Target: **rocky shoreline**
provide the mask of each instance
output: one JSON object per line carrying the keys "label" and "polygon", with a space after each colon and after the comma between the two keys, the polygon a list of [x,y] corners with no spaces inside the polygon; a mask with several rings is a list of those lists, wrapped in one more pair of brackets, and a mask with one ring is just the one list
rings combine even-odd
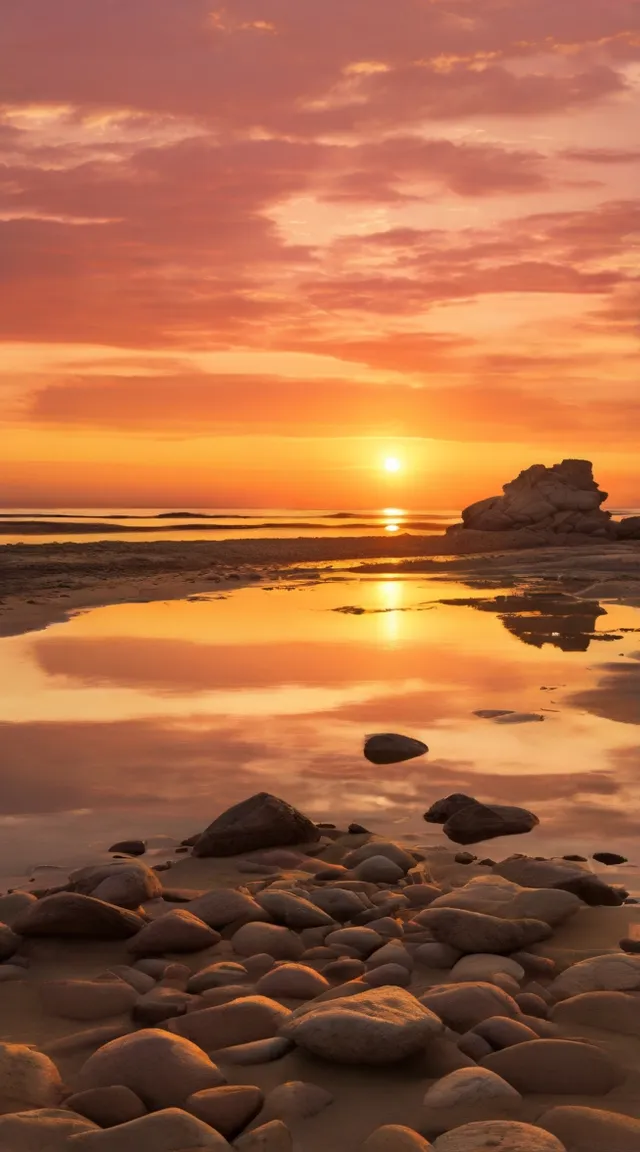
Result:
{"label": "rocky shoreline", "polygon": [[[146,865],[144,842],[114,843],[110,861],[80,869],[58,888],[0,896],[0,989],[4,1026],[0,1055],[0,1147],[5,1152],[194,1152],[195,1148],[260,1152],[420,1152],[433,1147],[438,1152],[638,1152],[640,1139],[640,907],[593,872],[586,860],[481,859],[446,842],[450,820],[466,813],[465,828],[499,837],[521,809],[490,810],[470,797],[450,797],[433,806],[426,818],[444,825],[443,844],[427,848],[315,823],[276,797],[260,794],[222,814],[207,830],[183,842],[171,867]],[[621,862],[605,852],[601,863]]]}

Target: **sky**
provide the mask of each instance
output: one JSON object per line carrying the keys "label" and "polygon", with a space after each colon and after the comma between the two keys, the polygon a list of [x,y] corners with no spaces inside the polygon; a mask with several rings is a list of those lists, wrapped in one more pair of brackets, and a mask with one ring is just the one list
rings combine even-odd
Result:
{"label": "sky", "polygon": [[[640,1],[627,0],[231,0],[21,0],[2,9],[0,55],[0,501],[4,507],[359,507],[456,508],[497,491],[522,468],[571,456],[588,457],[615,505],[639,506],[640,344]],[[383,468],[389,456],[401,462],[396,473]]]}

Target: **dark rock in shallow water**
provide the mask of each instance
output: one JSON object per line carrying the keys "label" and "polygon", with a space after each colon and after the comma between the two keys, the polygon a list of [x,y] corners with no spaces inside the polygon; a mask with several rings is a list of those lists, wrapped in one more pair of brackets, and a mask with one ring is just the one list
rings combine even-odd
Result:
{"label": "dark rock in shallow water", "polygon": [[116,853],[124,853],[131,856],[140,856],[146,853],[146,842],[141,840],[126,840],[114,844],[109,850],[109,852]]}
{"label": "dark rock in shallow water", "polygon": [[318,841],[318,831],[315,824],[300,812],[286,802],[268,793],[261,792],[225,811],[205,830],[193,847],[193,855],[201,857],[224,857],[267,848],[287,846],[300,843]]}
{"label": "dark rock in shallow water", "polygon": [[395,764],[419,757],[428,752],[428,746],[422,742],[403,735],[392,733],[370,735],[365,741],[364,754],[367,760],[377,765]]}
{"label": "dark rock in shallow water", "polygon": [[619,854],[607,852],[597,852],[592,855],[594,860],[607,866],[613,866],[628,863],[627,858]]}
{"label": "dark rock in shallow water", "polygon": [[348,834],[371,834],[369,829],[366,828],[360,824],[354,822],[349,825],[348,830]]}
{"label": "dark rock in shallow water", "polygon": [[427,822],[444,824],[443,830],[446,836],[456,844],[472,844],[499,837],[530,832],[540,822],[535,815],[527,810],[515,807],[496,805],[485,805],[474,799],[463,794],[455,794],[435,803],[423,817]]}
{"label": "dark rock in shallow water", "polygon": [[627,954],[640,955],[640,939],[623,938],[619,943],[620,949]]}

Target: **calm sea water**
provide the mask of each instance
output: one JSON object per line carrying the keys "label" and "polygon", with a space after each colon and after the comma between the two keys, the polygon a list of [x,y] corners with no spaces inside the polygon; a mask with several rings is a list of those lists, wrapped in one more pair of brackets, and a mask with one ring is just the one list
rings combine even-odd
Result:
{"label": "calm sea water", "polygon": [[456,510],[408,511],[397,508],[352,511],[265,509],[214,509],[191,510],[139,509],[58,509],[46,512],[23,509],[0,510],[0,544],[23,543],[52,543],[58,541],[116,540],[133,542],[170,540],[239,539],[255,536],[266,538],[337,536],[387,536],[399,533],[438,534],[460,517]]}
{"label": "calm sea water", "polygon": [[[55,862],[76,863],[123,836],[174,837],[197,832],[227,806],[263,788],[281,795],[319,820],[352,821],[429,844],[441,835],[421,819],[426,807],[443,795],[464,790],[488,801],[521,804],[537,812],[542,824],[531,836],[495,842],[482,853],[503,856],[512,851],[591,853],[607,847],[635,858],[640,817],[640,609],[589,603],[572,612],[552,603],[509,613],[483,602],[496,592],[423,578],[355,578],[336,572],[317,584],[256,586],[189,600],[106,607],[78,614],[66,623],[0,641],[0,867],[4,874]],[[361,754],[365,733],[392,730],[416,736],[430,745],[430,755],[404,764],[373,768]],[[474,715],[480,709],[507,709],[540,715],[544,720],[508,724]],[[439,603],[471,596],[473,605]]]}

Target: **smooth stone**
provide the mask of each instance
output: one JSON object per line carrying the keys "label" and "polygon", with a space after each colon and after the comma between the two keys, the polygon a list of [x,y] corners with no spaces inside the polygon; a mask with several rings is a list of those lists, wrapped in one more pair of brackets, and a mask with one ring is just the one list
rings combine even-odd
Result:
{"label": "smooth stone", "polygon": [[275,959],[298,960],[304,950],[302,942],[298,936],[288,928],[282,926],[264,923],[248,923],[240,928],[232,937],[231,942],[234,951],[240,956],[250,956],[261,953],[267,953]]}
{"label": "smooth stone", "polygon": [[399,1061],[427,1045],[429,1038],[442,1032],[442,1025],[439,1019],[408,992],[399,988],[381,987],[345,998],[339,998],[302,1009],[282,1028],[282,1034],[305,1050],[330,1061],[379,1065]]}
{"label": "smooth stone", "polygon": [[146,1114],[146,1109],[139,1097],[128,1088],[121,1085],[114,1085],[80,1092],[66,1098],[64,1107],[88,1119],[101,1128],[109,1128],[135,1120]]}
{"label": "smooth stone", "polygon": [[205,856],[226,857],[273,847],[286,847],[291,845],[318,841],[318,831],[314,823],[286,802],[266,792],[261,792],[226,810],[207,827],[193,847],[193,855],[201,857]]}
{"label": "smooth stone", "polygon": [[361,1147],[361,1152],[427,1152],[433,1146],[414,1130],[398,1125],[385,1125],[373,1131],[364,1142]]}
{"label": "smooth stone", "polygon": [[473,1031],[487,1041],[493,1050],[500,1050],[521,1043],[538,1039],[538,1034],[519,1021],[506,1017],[495,1016],[487,1019],[474,1026]]}
{"label": "smooth stone", "polygon": [[38,990],[43,1009],[50,1014],[73,1020],[88,1021],[99,1020],[120,1015],[130,1012],[139,996],[132,986],[119,979],[113,981],[65,980],[48,981],[40,984]]}
{"label": "smooth stone", "polygon": [[246,1086],[230,1085],[201,1091],[190,1096],[185,1103],[185,1109],[216,1130],[229,1141],[234,1140],[253,1121],[260,1111],[264,1102],[264,1094],[257,1086]]}
{"label": "smooth stone", "polygon": [[274,1062],[281,1059],[294,1049],[293,1043],[283,1037],[278,1036],[260,1040],[232,1046],[217,1050],[214,1054],[216,1061],[222,1064],[229,1064],[241,1066],[251,1066]]}
{"label": "smooth stone", "polygon": [[453,794],[435,802],[424,815],[424,820],[429,823],[444,824],[454,815],[458,812],[471,805],[478,803],[474,798],[464,794]]}
{"label": "smooth stone", "polygon": [[404,892],[405,897],[411,906],[421,908],[427,907],[442,894],[440,889],[434,885],[422,883],[408,885]]}
{"label": "smooth stone", "polygon": [[163,891],[161,882],[155,871],[140,861],[131,859],[120,861],[115,860],[105,864],[86,866],[71,873],[69,879],[70,891],[92,896],[118,906],[134,910],[142,903],[160,897]]}
{"label": "smooth stone", "polygon": [[326,946],[352,948],[359,956],[367,958],[384,944],[384,939],[376,932],[365,926],[351,927],[342,928],[330,933],[325,940]]}
{"label": "smooth stone", "polygon": [[43,1046],[45,1053],[53,1058],[83,1056],[87,1058],[88,1054],[114,1040],[130,1034],[134,1031],[134,1026],[129,1022],[124,1023],[118,1022],[82,1030],[56,1039]]}
{"label": "smooth stone", "polygon": [[234,1143],[233,1147],[239,1152],[293,1152],[293,1144],[291,1134],[288,1128],[282,1121],[274,1120],[241,1135]]}
{"label": "smooth stone", "polygon": [[209,1007],[220,1006],[255,994],[255,987],[249,983],[240,985],[227,985],[217,988],[206,989],[200,996],[192,996],[192,1004],[188,1006],[187,1011],[194,1011]]}
{"label": "smooth stone", "polygon": [[6,923],[0,923],[0,962],[11,959],[20,946],[22,942],[21,936],[16,934]]}
{"label": "smooth stone", "polygon": [[394,884],[404,876],[404,870],[384,855],[374,855],[363,861],[353,870],[353,875],[358,879],[370,882]]}
{"label": "smooth stone", "polygon": [[301,964],[286,963],[268,972],[257,981],[256,988],[256,994],[276,998],[281,997],[305,1000],[315,997],[330,987],[328,980],[313,969]]}
{"label": "smooth stone", "polygon": [[140,856],[145,854],[147,846],[146,841],[139,839],[129,839],[117,843],[111,846],[108,850],[110,853],[119,852],[134,856]]}
{"label": "smooth stone", "polygon": [[16,980],[24,980],[27,976],[27,972],[25,968],[17,964],[4,963],[0,965],[0,983],[7,983]]}
{"label": "smooth stone", "polygon": [[518,807],[480,804],[476,801],[452,814],[444,825],[443,830],[445,835],[456,844],[466,845],[478,843],[501,837],[528,833],[540,823],[538,817],[530,811]]}
{"label": "smooth stone", "polygon": [[366,961],[366,965],[369,970],[377,966],[383,965],[391,963],[400,965],[404,967],[409,971],[413,971],[414,963],[413,958],[400,941],[395,940],[385,944],[370,955]]}
{"label": "smooth stone", "polygon": [[132,912],[83,894],[64,892],[41,898],[18,917],[14,923],[15,932],[28,937],[64,937],[94,939],[125,939],[133,936],[145,927],[145,922]]}
{"label": "smooth stone", "polygon": [[170,1030],[208,1051],[244,1044],[273,1037],[291,1018],[291,1011],[275,1001],[262,995],[252,995],[222,1005],[191,1012],[170,1022]]}
{"label": "smooth stone", "polygon": [[607,1053],[593,1045],[578,1041],[555,1039],[538,1039],[509,1047],[483,1059],[482,1065],[502,1076],[521,1093],[530,1093],[559,1095],[605,1095],[625,1079],[624,1072]]}
{"label": "smooth stone", "polygon": [[555,1136],[572,1152],[574,1148],[581,1152],[637,1152],[640,1148],[640,1119],[615,1112],[579,1106],[558,1106],[547,1111],[538,1119],[541,1127]]}
{"label": "smooth stone", "polygon": [[416,862],[413,856],[399,845],[392,841],[376,839],[351,851],[343,858],[343,865],[348,869],[355,869],[363,862],[373,857],[383,856],[389,859],[401,869],[403,875],[415,868]]}
{"label": "smooth stone", "polygon": [[560,974],[550,986],[550,991],[554,998],[558,1000],[588,992],[601,991],[631,991],[640,989],[640,957],[630,956],[623,952],[608,953],[581,961],[573,965]]}
{"label": "smooth stone", "polygon": [[429,943],[425,943],[418,946],[415,952],[414,957],[418,962],[432,968],[441,969],[450,969],[458,962],[463,954],[457,949],[453,948],[449,945],[435,942]]}
{"label": "smooth stone", "polygon": [[0,896],[0,923],[7,925],[12,928],[16,919],[29,909],[29,908],[37,903],[37,899],[32,893],[17,891],[4,896]]}
{"label": "smooth stone", "polygon": [[573,864],[560,860],[539,860],[526,857],[511,857],[494,866],[493,873],[509,880],[526,888],[539,889],[561,889],[572,893],[591,906],[607,905],[618,906],[622,904],[622,898],[609,886],[588,870],[578,864]]}
{"label": "smooth stone", "polygon": [[623,992],[602,992],[585,993],[563,1000],[556,1004],[551,1013],[552,1020],[561,1025],[576,1025],[633,1036],[640,1036],[640,998]]}
{"label": "smooth stone", "polygon": [[466,954],[489,953],[506,954],[546,939],[551,935],[551,928],[544,922],[533,920],[522,920],[512,921],[489,915],[461,909],[447,908],[428,908],[416,918],[421,925],[429,929],[438,942],[447,944]]}
{"label": "smooth stone", "polygon": [[45,1108],[0,1115],[0,1148],[5,1152],[64,1152],[71,1147],[70,1138],[81,1133],[97,1131],[96,1126],[89,1120],[60,1108]]}
{"label": "smooth stone", "polygon": [[527,973],[543,976],[553,976],[557,968],[556,961],[550,958],[526,952],[516,952],[511,955],[511,959],[517,962],[524,968]]}
{"label": "smooth stone", "polygon": [[638,939],[624,938],[620,940],[619,945],[621,951],[631,955],[640,955],[640,940]]}
{"label": "smooth stone", "polygon": [[445,1109],[457,1107],[467,1108],[489,1101],[499,1101],[507,1103],[518,1103],[521,1099],[520,1093],[501,1077],[483,1068],[461,1068],[444,1077],[428,1089],[423,1101],[425,1107],[437,1109]]}
{"label": "smooth stone", "polygon": [[364,757],[375,765],[384,765],[400,763],[425,755],[429,750],[427,745],[421,741],[401,734],[391,733],[377,733],[366,738],[364,746]]}
{"label": "smooth stone", "polygon": [[273,1088],[267,1095],[261,1117],[264,1121],[276,1119],[291,1123],[310,1118],[318,1114],[333,1102],[334,1097],[322,1087],[312,1083],[301,1081],[288,1081]]}
{"label": "smooth stone", "polygon": [[29,1109],[56,1108],[61,1102],[63,1095],[63,1085],[57,1067],[47,1055],[26,1045],[0,1041],[0,1112],[18,1112]]}
{"label": "smooth stone", "polygon": [[627,858],[619,854],[604,851],[602,852],[593,853],[593,860],[610,867],[624,864],[628,862]]}
{"label": "smooth stone", "polygon": [[491,982],[496,974],[505,974],[511,976],[518,984],[525,978],[525,971],[517,962],[510,958],[493,954],[469,954],[461,958],[451,970],[451,982],[480,981],[486,981]]}
{"label": "smooth stone", "polygon": [[437,1015],[449,1027],[458,1032],[463,1033],[473,1028],[484,1020],[497,1016],[517,1018],[520,1014],[517,1004],[510,995],[491,983],[472,983],[438,985],[429,989],[420,998],[420,1002]]}
{"label": "smooth stone", "polygon": [[491,1054],[494,1050],[491,1045],[474,1031],[469,1031],[462,1035],[458,1043],[459,1050],[475,1062],[479,1062],[486,1056]]}
{"label": "smooth stone", "polygon": [[247,972],[250,979],[257,979],[273,968],[275,961],[273,957],[266,953],[259,953],[243,959],[243,965]]}
{"label": "smooth stone", "polygon": [[327,964],[322,970],[322,974],[328,981],[336,983],[343,983],[359,977],[363,975],[365,971],[365,965],[363,961],[354,958],[350,959],[346,958],[341,960],[335,960]]}
{"label": "smooth stone", "polygon": [[230,888],[218,888],[204,893],[186,904],[184,908],[212,928],[221,929],[237,922],[268,921],[268,914],[249,894]]}
{"label": "smooth stone", "polygon": [[533,1016],[543,1020],[549,1019],[549,1005],[539,996],[530,992],[518,993],[514,998],[520,1009],[523,1014]]}
{"label": "smooth stone", "polygon": [[209,989],[239,984],[248,979],[248,972],[246,966],[233,961],[228,960],[212,963],[189,977],[187,985],[187,992],[195,994],[199,994]]}
{"label": "smooth stone", "polygon": [[221,935],[185,909],[177,909],[163,915],[144,927],[128,946],[130,952],[136,956],[151,956],[169,953],[188,953],[201,951],[213,946],[219,942]]}
{"label": "smooth stone", "polygon": [[133,1008],[132,1017],[135,1022],[145,1027],[153,1027],[165,1021],[179,1016],[185,1013],[194,1002],[194,997],[188,993],[172,988],[157,987],[137,998]]}
{"label": "smooth stone", "polygon": [[467,1124],[454,1129],[439,1137],[434,1144],[435,1152],[566,1152],[565,1146],[551,1134],[537,1127],[524,1123],[503,1121],[484,1121]]}
{"label": "smooth stone", "polygon": [[542,921],[553,927],[560,925],[578,913],[584,906],[583,901],[575,894],[559,889],[524,889],[519,892],[505,905],[502,914],[515,919],[532,919]]}
{"label": "smooth stone", "polygon": [[219,1086],[225,1082],[225,1078],[203,1050],[181,1036],[158,1029],[146,1029],[112,1041],[99,1049],[82,1065],[77,1078],[77,1090],[123,1085],[131,1089],[149,1109],[160,1109],[183,1105],[187,1097],[200,1090]]}
{"label": "smooth stone", "polygon": [[200,1149],[222,1152],[229,1149],[227,1141],[211,1127],[180,1108],[168,1108],[107,1130],[83,1133],[69,1139],[69,1152],[139,1152],[143,1149],[155,1152],[182,1152],[187,1149],[191,1152]]}
{"label": "smooth stone", "polygon": [[390,986],[407,987],[411,984],[411,971],[404,965],[396,963],[388,963],[371,968],[366,972],[363,978],[368,985],[372,987]]}
{"label": "smooth stone", "polygon": [[335,926],[333,918],[316,905],[307,900],[288,892],[272,890],[267,890],[256,895],[256,903],[273,918],[275,922],[296,930],[308,928],[327,926]]}
{"label": "smooth stone", "polygon": [[119,964],[111,967],[108,971],[108,975],[117,977],[134,988],[139,995],[143,995],[155,987],[156,981],[153,977],[129,965],[123,964]]}

